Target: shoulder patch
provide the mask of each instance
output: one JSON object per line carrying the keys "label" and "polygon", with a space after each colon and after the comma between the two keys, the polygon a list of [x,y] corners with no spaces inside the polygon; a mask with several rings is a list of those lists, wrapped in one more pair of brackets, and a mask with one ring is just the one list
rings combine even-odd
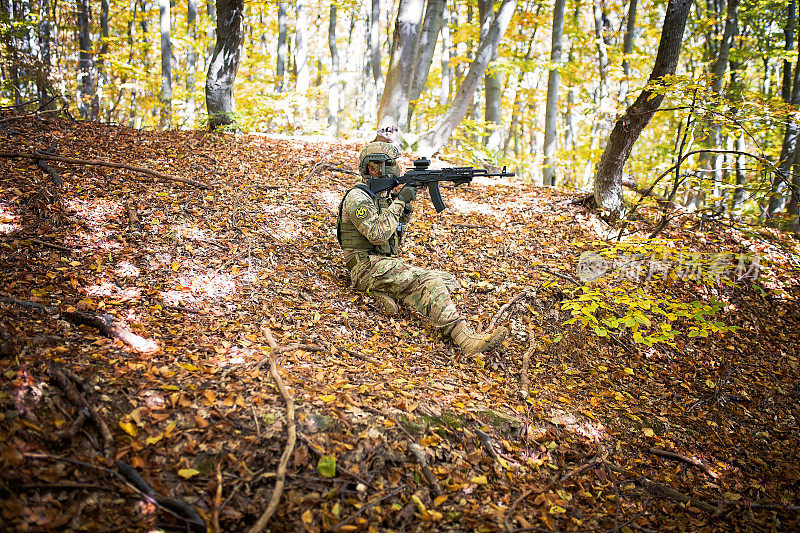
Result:
{"label": "shoulder patch", "polygon": [[367,206],[362,205],[357,208],[354,213],[356,218],[360,220],[364,220],[368,215],[368,211],[366,207]]}

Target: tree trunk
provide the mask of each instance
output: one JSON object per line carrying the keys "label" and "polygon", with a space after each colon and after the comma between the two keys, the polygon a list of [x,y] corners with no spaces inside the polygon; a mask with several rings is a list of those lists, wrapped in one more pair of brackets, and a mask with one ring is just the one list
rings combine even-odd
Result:
{"label": "tree trunk", "polygon": [[428,0],[418,44],[410,90],[410,104],[406,129],[410,132],[410,122],[415,106],[414,101],[420,97],[425,86],[429,73],[438,36],[443,25],[446,0]]}
{"label": "tree trunk", "polygon": [[206,32],[207,42],[207,46],[204,58],[206,67],[207,68],[214,54],[215,42],[214,35],[215,37],[215,29],[217,22],[215,0],[206,0],[206,8],[207,14],[212,24],[207,25],[207,34]]}
{"label": "tree trunk", "polygon": [[287,3],[282,1],[278,3],[278,31],[276,74],[276,82],[275,89],[277,93],[281,93],[283,90],[286,66],[287,46]]}
{"label": "tree trunk", "polygon": [[624,75],[620,85],[620,101],[627,104],[628,100],[628,96],[630,79],[630,65],[629,58],[633,51],[633,47],[635,26],[637,3],[638,0],[630,0],[626,23],[626,30],[624,35],[623,48],[623,59],[622,66]]}
{"label": "tree trunk", "polygon": [[601,108],[608,94],[607,82],[608,58],[604,32],[604,20],[603,11],[601,3],[602,0],[594,0],[593,5],[593,12],[595,24],[595,35],[598,54],[599,76],[599,93],[598,103]]}
{"label": "tree trunk", "polygon": [[[787,15],[786,24],[784,30],[785,41],[784,50],[788,55],[794,50],[794,40],[796,24],[796,0],[789,0],[787,7]],[[788,59],[784,59],[783,66],[781,92],[783,100],[788,103],[791,100],[793,75],[792,74],[792,62]]]}
{"label": "tree trunk", "polygon": [[[499,74],[488,68],[484,77],[484,86],[485,102],[484,119],[490,129],[484,141],[485,146],[490,150],[495,151],[500,148],[502,137],[501,133],[502,113],[501,105],[502,101],[502,83]],[[479,7],[482,31],[481,33],[483,39],[494,19],[493,0],[479,0]],[[498,50],[496,45],[493,50],[492,62],[498,58]]]}
{"label": "tree trunk", "polygon": [[[792,162],[797,144],[798,135],[800,135],[800,125],[794,116],[800,104],[800,57],[795,68],[791,94],[788,102],[791,107],[791,112],[786,119],[785,133],[778,165],[775,171],[771,187],[767,209],[765,215],[768,220],[779,216],[785,204],[785,193],[791,180],[791,174]],[[789,6],[788,15],[792,17],[791,21],[787,21],[787,28],[790,24],[794,30],[794,1]],[[791,39],[787,32],[787,42]],[[798,48],[800,51],[800,40],[798,40]]]}
{"label": "tree trunk", "polygon": [[549,72],[546,105],[543,174],[543,186],[554,186],[556,179],[555,167],[552,158],[556,148],[557,136],[558,96],[560,81],[559,65],[561,60],[565,5],[565,0],[555,0],[552,35],[550,60],[553,67]]}
{"label": "tree trunk", "polygon": [[420,139],[418,154],[429,156],[437,152],[447,140],[466,114],[470,103],[480,83],[480,79],[492,58],[493,52],[506,30],[516,7],[517,0],[503,0],[495,18],[485,37],[480,44],[474,59],[471,63],[469,70],[457,89],[456,94],[450,106],[444,116],[436,127]]}
{"label": "tree trunk", "polygon": [[405,126],[408,122],[411,82],[419,37],[423,11],[424,0],[400,0],[394,33],[390,65],[387,73],[386,80],[378,111],[378,128],[390,126]]}
{"label": "tree trunk", "polygon": [[453,43],[448,22],[450,14],[448,13],[446,4],[445,2],[443,18],[443,22],[441,30],[442,50],[442,55],[441,68],[442,68],[439,104],[444,105],[448,102],[450,93],[450,88],[452,84],[453,70],[450,64],[450,60],[455,56],[453,48]]}
{"label": "tree trunk", "polygon": [[[719,96],[722,91],[724,77],[729,60],[731,46],[738,24],[738,12],[739,0],[728,0],[724,30],[716,58],[712,70],[712,92],[714,96]],[[722,189],[724,154],[716,154],[711,158],[714,184],[714,196],[716,199],[715,212],[725,211],[726,202],[722,200],[723,193]],[[710,148],[721,147],[723,143],[721,123],[712,117],[712,132]]]}
{"label": "tree trunk", "polygon": [[373,77],[378,93],[381,93],[383,89],[383,77],[381,63],[380,38],[380,0],[372,0],[371,5],[371,14],[369,24],[369,50]]}
{"label": "tree trunk", "polygon": [[243,16],[244,0],[217,0],[216,42],[213,55],[210,62],[206,80],[206,102],[209,119],[209,128],[213,130],[220,126],[234,123],[234,108],[233,87],[238,67],[243,37]]}
{"label": "tree trunk", "polygon": [[[665,97],[645,88],[623,117],[617,120],[608,140],[607,145],[601,157],[595,177],[594,196],[597,206],[610,220],[614,220],[625,214],[625,206],[622,194],[622,171],[635,142],[658,108]],[[653,86],[665,77],[675,73],[686,23],[693,0],[669,0],[665,15],[657,56],[649,80],[648,86]]]}
{"label": "tree trunk", "polygon": [[334,131],[338,135],[339,130],[338,123],[339,101],[339,57],[336,40],[336,31],[337,9],[336,4],[332,3],[330,6],[330,17],[328,33],[328,41],[331,57],[331,72],[329,81],[328,96],[328,124],[334,127]]}
{"label": "tree trunk", "polygon": [[90,20],[90,9],[88,0],[76,0],[79,54],[78,65],[78,82],[77,103],[80,116],[85,119],[97,120],[99,110],[95,91],[93,73],[93,64],[91,52],[92,48]]}
{"label": "tree trunk", "polygon": [[39,0],[39,14],[38,39],[42,71],[37,78],[37,97],[41,105],[48,101],[49,97],[49,93],[51,60],[51,52],[50,48],[51,34],[50,0]]}
{"label": "tree trunk", "polygon": [[171,47],[171,19],[170,0],[159,0],[161,51],[161,81],[160,98],[162,106],[159,123],[162,129],[167,129],[171,127],[172,82]]}
{"label": "tree trunk", "polygon": [[193,129],[196,121],[196,102],[195,97],[197,62],[197,54],[195,47],[197,36],[196,28],[197,8],[196,0],[188,0],[187,11],[187,35],[188,39],[186,83],[187,97],[186,107],[184,115],[184,120],[185,124],[189,129]]}
{"label": "tree trunk", "polygon": [[305,0],[298,0],[296,5],[295,44],[295,64],[297,72],[295,90],[299,93],[304,94],[308,91],[310,84],[310,74],[308,62],[308,49],[306,33],[308,29],[308,24]]}

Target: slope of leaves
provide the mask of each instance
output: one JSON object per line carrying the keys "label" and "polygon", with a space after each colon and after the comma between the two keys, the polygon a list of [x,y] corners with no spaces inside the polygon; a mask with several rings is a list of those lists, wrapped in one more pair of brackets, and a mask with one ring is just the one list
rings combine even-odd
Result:
{"label": "slope of leaves", "polygon": [[[105,167],[52,164],[66,184],[60,190],[32,160],[3,159],[0,195],[0,374],[0,524],[7,530],[186,530],[185,515],[144,497],[110,473],[126,462],[160,495],[190,504],[212,530],[241,531],[252,525],[268,504],[288,424],[282,398],[262,361],[270,353],[263,331],[269,327],[281,347],[280,372],[297,406],[298,435],[281,504],[269,527],[273,530],[345,531],[410,530],[788,530],[798,528],[798,327],[800,316],[797,281],[786,251],[760,236],[719,227],[705,233],[677,228],[668,237],[697,252],[760,252],[771,259],[760,281],[724,285],[665,280],[659,290],[682,302],[715,296],[726,303],[718,319],[736,331],[646,346],[625,329],[603,337],[577,324],[563,325],[572,314],[560,302],[581,295],[573,279],[579,253],[597,248],[608,228],[561,191],[490,180],[443,193],[450,209],[437,216],[422,193],[404,255],[415,264],[453,272],[462,282],[453,299],[476,329],[486,329],[494,320],[512,331],[501,349],[480,359],[465,358],[410,310],[390,319],[380,315],[368,297],[351,291],[335,238],[335,213],[354,176],[330,168],[351,168],[360,145],[322,141],[182,132],[160,133],[40,118],[5,122],[0,133],[1,150],[29,152],[52,145],[62,156],[123,162],[208,183],[207,190]],[[82,394],[110,426],[114,444],[108,447],[91,421],[69,438],[58,438],[81,414],[47,372],[53,364],[77,378]],[[75,311],[107,315],[158,348],[139,349],[67,320]],[[530,387],[520,395],[523,354],[530,353]],[[19,300],[52,306],[51,312],[23,307]]]}

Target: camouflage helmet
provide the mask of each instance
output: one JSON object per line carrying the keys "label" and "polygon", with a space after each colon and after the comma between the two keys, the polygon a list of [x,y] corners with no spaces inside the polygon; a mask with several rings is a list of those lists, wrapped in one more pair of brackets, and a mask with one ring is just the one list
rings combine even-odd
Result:
{"label": "camouflage helmet", "polygon": [[401,154],[399,150],[391,144],[383,142],[371,142],[366,145],[359,154],[359,171],[362,176],[366,177],[370,176],[369,168],[370,164],[379,165],[381,176],[392,175],[397,175],[396,164]]}

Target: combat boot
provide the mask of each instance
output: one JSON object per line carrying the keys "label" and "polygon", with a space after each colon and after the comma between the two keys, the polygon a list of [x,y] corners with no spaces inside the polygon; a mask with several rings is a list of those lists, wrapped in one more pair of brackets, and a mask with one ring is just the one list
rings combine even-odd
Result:
{"label": "combat boot", "polygon": [[375,299],[375,302],[381,313],[387,316],[393,316],[398,314],[399,308],[394,298],[382,292],[370,292],[371,296]]}
{"label": "combat boot", "polygon": [[497,327],[493,332],[479,335],[473,332],[465,320],[461,320],[451,332],[451,336],[454,342],[462,351],[466,355],[476,355],[487,351],[500,345],[505,338],[507,333],[506,327]]}

